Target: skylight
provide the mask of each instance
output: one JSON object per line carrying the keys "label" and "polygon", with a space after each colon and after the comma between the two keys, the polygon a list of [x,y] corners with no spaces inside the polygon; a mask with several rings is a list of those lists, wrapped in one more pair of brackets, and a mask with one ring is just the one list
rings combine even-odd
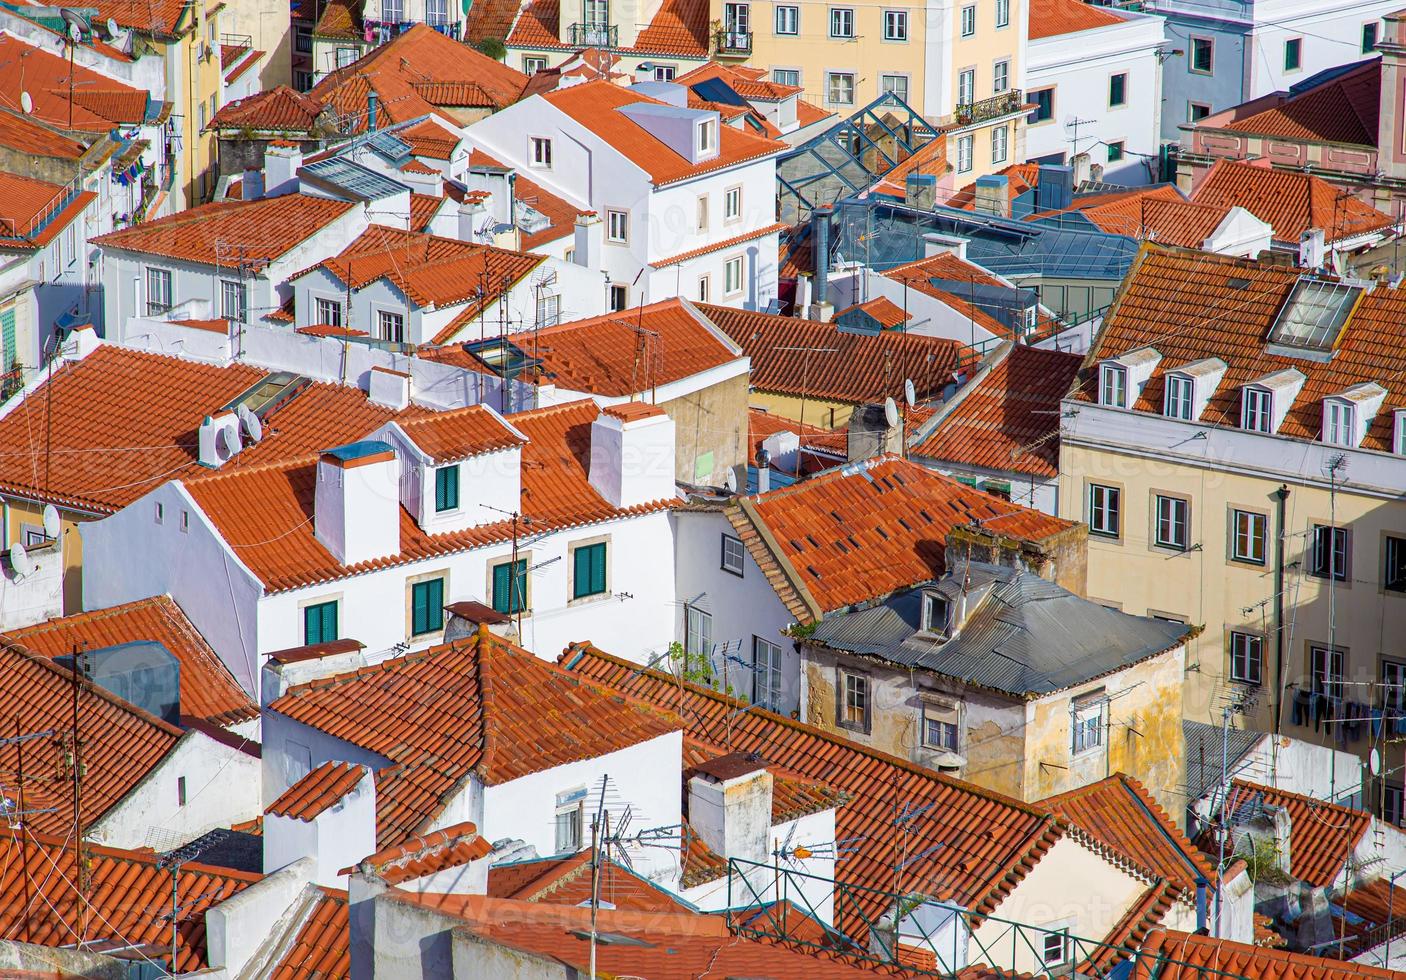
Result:
{"label": "skylight", "polygon": [[1330,352],[1363,291],[1362,287],[1304,277],[1299,280],[1271,330],[1268,338],[1270,343],[1311,351]]}

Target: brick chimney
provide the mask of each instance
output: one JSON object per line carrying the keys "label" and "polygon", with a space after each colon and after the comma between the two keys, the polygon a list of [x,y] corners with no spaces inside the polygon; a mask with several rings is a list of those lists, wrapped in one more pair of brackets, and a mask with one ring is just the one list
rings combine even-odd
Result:
{"label": "brick chimney", "polygon": [[315,537],[344,565],[353,565],[397,554],[400,550],[399,501],[400,462],[390,444],[378,441],[362,441],[324,451],[319,458],[316,471],[314,522]]}

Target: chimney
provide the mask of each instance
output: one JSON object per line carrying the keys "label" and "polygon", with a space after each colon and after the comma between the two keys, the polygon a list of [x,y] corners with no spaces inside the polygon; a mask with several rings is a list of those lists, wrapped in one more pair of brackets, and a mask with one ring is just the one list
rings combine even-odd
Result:
{"label": "chimney", "polygon": [[602,257],[603,237],[603,228],[600,217],[593,211],[578,214],[575,222],[574,253],[573,260],[575,264],[594,271],[599,269]]}
{"label": "chimney", "polygon": [[368,398],[372,403],[399,411],[407,408],[410,402],[411,376],[407,373],[380,366],[371,367],[368,376]]}
{"label": "chimney", "polygon": [[349,566],[398,554],[400,549],[399,496],[400,464],[390,444],[378,441],[362,441],[323,451],[317,462],[314,519],[315,537],[344,565]]}
{"label": "chimney", "polygon": [[631,402],[603,409],[591,426],[589,481],[613,508],[626,508],[675,496],[675,429],[673,421],[659,407],[638,402]]}
{"label": "chimney", "polygon": [[936,199],[936,176],[931,174],[909,173],[905,182],[905,204],[909,207],[925,211],[933,209]]}
{"label": "chimney", "polygon": [[864,460],[885,453],[901,454],[903,446],[903,424],[901,416],[897,425],[889,427],[886,407],[882,404],[867,404],[859,407],[851,416],[847,433],[847,459],[852,462]]}
{"label": "chimney", "polygon": [[[1378,147],[1393,149],[1378,156],[1378,165],[1388,177],[1399,179],[1406,178],[1406,154],[1401,148],[1406,145],[1406,104],[1398,97],[1382,97],[1378,117]],[[1377,49],[1381,54],[1381,93],[1399,93],[1406,82],[1406,10],[1385,14]]]}
{"label": "chimney", "polygon": [[487,213],[486,206],[489,196],[485,191],[469,191],[458,206],[458,236],[461,241],[473,242],[478,240],[478,229],[483,223]]}
{"label": "chimney", "polygon": [[265,152],[264,181],[264,195],[269,197],[296,192],[300,188],[296,172],[302,167],[302,152],[298,144],[281,140],[268,143]]}
{"label": "chimney", "polygon": [[[376,850],[376,792],[374,775],[368,765],[328,760],[297,779],[269,803],[263,817],[263,865],[265,873],[272,873],[310,855],[316,861],[311,880],[329,888],[344,884],[339,872]],[[280,755],[264,760],[267,769],[290,766],[292,760]],[[335,795],[328,791],[343,784],[347,787]]]}
{"label": "chimney", "polygon": [[937,233],[927,233],[923,235],[924,251],[924,258],[929,258],[941,254],[954,254],[959,258],[965,260],[967,255],[967,247],[970,240],[960,236]]}
{"label": "chimney", "polygon": [[199,463],[210,468],[219,468],[242,448],[238,416],[233,412],[226,411],[213,416],[206,416],[198,431]]}
{"label": "chimney", "polygon": [[1045,211],[1063,210],[1072,206],[1073,192],[1073,172],[1071,167],[1064,165],[1042,164],[1038,168],[1037,187],[1038,210]]}
{"label": "chimney", "polygon": [[377,124],[378,94],[373,90],[368,89],[367,96],[367,132],[371,133],[377,131]]}
{"label": "chimney", "polygon": [[1307,230],[1302,234],[1299,244],[1298,264],[1305,269],[1312,270],[1320,269],[1324,264],[1326,256],[1325,233],[1323,229],[1312,228]]}
{"label": "chimney", "polygon": [[1009,181],[1005,175],[993,174],[976,178],[974,194],[975,198],[974,205],[976,212],[1009,218]]}
{"label": "chimney", "polygon": [[734,753],[707,761],[698,767],[688,783],[689,794],[688,823],[714,853],[725,858],[734,858],[761,863],[768,863],[773,799],[773,777],[760,758],[742,753]]}
{"label": "chimney", "polygon": [[1076,154],[1071,160],[1073,189],[1078,189],[1091,179],[1091,159],[1088,152]]}
{"label": "chimney", "polygon": [[240,196],[243,200],[255,200],[263,196],[264,192],[265,175],[263,171],[258,169],[246,169],[241,177]]}

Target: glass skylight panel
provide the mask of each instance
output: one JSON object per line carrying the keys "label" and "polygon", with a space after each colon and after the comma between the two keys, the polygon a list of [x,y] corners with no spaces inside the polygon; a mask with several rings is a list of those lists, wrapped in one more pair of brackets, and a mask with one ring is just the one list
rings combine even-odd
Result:
{"label": "glass skylight panel", "polygon": [[1362,290],[1361,287],[1305,278],[1299,280],[1270,332],[1269,342],[1288,346],[1323,351],[1331,350]]}

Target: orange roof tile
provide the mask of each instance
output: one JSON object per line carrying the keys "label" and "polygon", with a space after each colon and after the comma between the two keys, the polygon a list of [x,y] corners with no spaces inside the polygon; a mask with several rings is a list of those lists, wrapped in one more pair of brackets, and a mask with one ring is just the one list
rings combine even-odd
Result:
{"label": "orange roof tile", "polygon": [[[548,218],[549,224],[545,229],[532,233],[521,233],[520,248],[527,251],[574,233],[574,225],[579,208],[533,181],[525,174],[519,173],[514,184],[514,198],[533,208]],[[501,167],[502,163],[475,148],[469,158],[470,165]]]}
{"label": "orange roof tile", "polygon": [[813,621],[828,612],[939,578],[944,570],[945,538],[953,528],[979,520],[984,528],[1011,537],[1040,542],[1077,524],[1006,502],[895,456],[888,455],[838,468],[786,487],[740,500],[727,510],[728,519],[791,612],[802,622]]}
{"label": "orange roof tile", "polygon": [[784,231],[788,226],[781,223],[776,223],[728,238],[713,242],[707,245],[659,260],[650,262],[652,268],[661,269],[721,250],[734,247],[763,237]]}
{"label": "orange roof tile", "polygon": [[[0,826],[0,844],[9,856],[0,867],[0,938],[50,947],[70,946],[80,939],[90,941],[115,938],[135,946],[152,945],[168,951],[171,945],[172,873],[157,865],[159,856],[148,850],[126,850],[84,843],[81,879],[85,886],[80,894],[73,842],[60,829],[55,837],[31,826],[18,832],[6,822]],[[181,866],[176,897],[177,972],[184,974],[202,970],[207,966],[205,912],[261,879],[260,875],[189,862]],[[90,763],[88,777],[92,779],[94,766]]]}
{"label": "orange roof tile", "polygon": [[1235,779],[1227,803],[1230,814],[1247,809],[1265,806],[1286,808],[1291,819],[1290,854],[1290,874],[1313,886],[1331,887],[1340,878],[1351,854],[1370,826],[1373,817],[1367,812],[1348,808],[1311,797]]}
{"label": "orange roof tile", "polygon": [[343,873],[359,872],[376,876],[389,885],[399,884],[482,859],[492,853],[494,847],[480,836],[473,822],[462,822],[407,839],[402,843],[381,850],[365,858],[352,868],[344,869]]}
{"label": "orange roof tile", "polygon": [[296,332],[310,336],[321,337],[364,337],[369,336],[368,332],[350,328],[326,324],[313,324],[305,327],[297,328]]}
{"label": "orange roof tile", "polygon": [[289,194],[249,201],[225,201],[203,205],[94,238],[93,244],[146,254],[153,254],[209,265],[217,264],[224,254],[218,248],[242,249],[247,261],[257,264],[270,261],[282,256],[358,206],[354,203],[300,194]]}
{"label": "orange roof tile", "polygon": [[164,595],[99,610],[74,614],[6,632],[3,637],[45,657],[70,656],[75,644],[84,644],[89,651],[140,640],[160,642],[180,663],[180,696],[182,713],[200,718],[217,725],[230,725],[257,717],[259,708],[237,682],[173,599]]}
{"label": "orange roof tile", "polygon": [[409,145],[415,155],[432,159],[449,160],[459,141],[459,137],[433,118],[427,118],[412,125],[395,130],[395,135]]}
{"label": "orange roof tile", "polygon": [[366,130],[367,92],[378,93],[381,117],[394,123],[405,122],[430,114],[437,104],[469,105],[497,109],[515,102],[527,81],[525,75],[424,24],[417,24],[352,64],[333,71],[317,82],[308,96],[329,106],[348,121],[345,133],[358,133]]}
{"label": "orange roof tile", "polygon": [[291,818],[306,822],[310,822],[342,799],[355,788],[368,773],[367,767],[353,763],[331,761],[320,764],[295,782],[265,809],[266,814]]}
{"label": "orange roof tile", "polygon": [[438,465],[523,445],[527,441],[516,433],[503,418],[481,404],[460,409],[426,414],[417,418],[401,420],[397,423],[415,445]]}
{"label": "orange roof tile", "polygon": [[185,16],[188,11],[193,18],[195,8],[183,0],[94,0],[88,6],[96,9],[96,16],[91,19],[95,23],[104,23],[108,18],[112,19],[121,27],[158,36],[173,37],[177,31],[189,28],[189,19]]}
{"label": "orange roof tile", "polygon": [[377,773],[377,833],[381,847],[393,846],[420,832],[439,814],[463,779],[472,773],[490,786],[643,742],[680,728],[680,721],[664,711],[636,704],[546,662],[484,631],[470,639],[291,688],[269,709],[392,760],[392,764]]}
{"label": "orange roof tile", "polygon": [[798,95],[804,91],[803,87],[784,85],[768,80],[765,74],[758,75],[742,66],[730,66],[711,61],[675,78],[675,84],[690,86],[712,79],[719,79],[744,99],[762,101],[780,101],[791,96]]}
{"label": "orange roof tile", "polygon": [[[350,567],[342,565],[316,538],[306,515],[312,511],[316,462],[306,455],[299,460],[258,467],[231,467],[185,483],[188,491],[227,540],[234,542],[231,548],[272,593],[510,540],[514,529],[508,520],[457,531],[427,534],[402,507],[400,514],[400,553]],[[533,520],[539,533],[655,512],[674,506],[672,500],[661,500],[621,510],[611,507],[589,483],[590,426],[600,412],[593,401],[582,401],[515,414],[511,423],[529,439],[522,453],[522,513]],[[377,428],[374,423],[362,429],[358,436]]]}
{"label": "orange roof tile", "polygon": [[[412,192],[410,204],[410,231],[415,232],[424,232],[430,223],[445,204],[446,198]],[[423,172],[438,173],[425,167]]]}
{"label": "orange roof tile", "polygon": [[905,379],[912,379],[921,399],[941,392],[956,369],[961,345],[957,341],[891,331],[875,335],[841,332],[833,324],[698,303],[698,309],[733,339],[751,360],[751,386],[759,390],[855,404],[880,401],[886,397],[902,398]]}
{"label": "orange roof tile", "polygon": [[6,201],[4,217],[0,217],[0,248],[32,249],[46,245],[83,214],[97,195],[87,191],[70,195],[69,188],[16,174],[0,173],[0,200]]}
{"label": "orange roof tile", "polygon": [[[492,897],[575,907],[592,899],[592,849],[588,848],[572,855],[530,860],[495,866],[490,869],[487,894]],[[676,898],[656,885],[618,864],[603,853],[598,871],[598,897],[611,908],[632,911],[668,913],[692,911]]]}
{"label": "orange roof tile", "polygon": [[[808,475],[830,467],[847,459],[847,429],[843,427],[831,430],[808,424],[802,424],[794,420],[758,409],[749,408],[748,444],[751,448],[750,461],[754,460],[766,439],[779,432],[791,432],[798,436],[800,443],[800,474]],[[778,461],[772,460],[772,468],[779,468]]]}
{"label": "orange roof tile", "polygon": [[73,66],[73,86],[69,84],[70,62],[55,49],[32,44],[12,35],[0,35],[0,97],[8,106],[19,107],[22,92],[28,92],[33,104],[32,112],[26,114],[29,119],[58,129],[106,133],[119,124],[141,123],[145,119],[149,95],[145,90],[125,84],[78,63]]}
{"label": "orange roof tile", "polygon": [[950,252],[943,252],[889,269],[882,274],[887,278],[942,302],[995,336],[1009,339],[1013,336],[1011,328],[993,316],[981,305],[973,301],[970,295],[964,296],[962,290],[964,284],[1012,289],[1011,284],[997,277],[985,269]]}
{"label": "orange roof tile", "polygon": [[[1340,900],[1348,914],[1334,924],[1344,932],[1343,955],[1347,958],[1354,958],[1384,943],[1389,938],[1395,941],[1406,931],[1406,916],[1398,915],[1397,910],[1406,908],[1406,889],[1395,885],[1388,875],[1351,889]],[[1283,945],[1284,939],[1270,929],[1267,941],[1271,936]]]}
{"label": "orange roof tile", "polygon": [[852,314],[855,311],[862,311],[880,325],[881,329],[892,329],[900,327],[912,318],[911,314],[907,313],[886,297],[877,298],[845,308],[835,314],[835,319]]}
{"label": "orange roof tile", "polygon": [[350,923],[348,897],[345,891],[319,887],[316,897],[302,917],[291,924],[292,937],[271,973],[270,980],[341,980],[350,976]]}
{"label": "orange roof tile", "polygon": [[[737,710],[744,705],[723,694],[688,683],[681,685],[673,674],[646,669],[583,644],[571,648],[560,658],[564,666],[633,697],[681,711],[686,734],[736,751],[755,752],[791,772],[846,792],[851,799],[835,813],[835,839],[852,842],[853,849],[835,866],[837,884],[856,886],[854,908],[837,909],[837,926],[863,941],[871,917],[886,903],[880,892],[919,892],[990,914],[1064,832],[1050,813],[973,786],[934,771],[762,709]],[[923,812],[924,819],[896,824],[895,814]],[[908,854],[922,856],[902,862],[896,872],[894,855],[906,845]]]}
{"label": "orange roof tile", "polygon": [[1141,947],[1142,955],[1135,960],[1130,977],[1134,980],[1197,980],[1211,974],[1254,980],[1400,980],[1401,972],[1311,955],[1267,948],[1212,937],[1158,929],[1151,933]]}
{"label": "orange roof tile", "polygon": [[[47,380],[0,420],[0,488],[34,499],[97,513],[110,513],[125,506],[170,479],[207,472],[198,466],[197,429],[206,414],[220,408],[266,377],[268,373],[244,364],[218,366],[104,344],[80,361],[62,363]],[[270,413],[265,420],[265,438],[227,463],[225,472],[263,461],[305,457],[326,446],[342,444],[373,430],[396,413],[368,401],[360,389],[316,382]]]}
{"label": "orange roof tile", "polygon": [[1033,40],[1124,24],[1127,20],[1111,12],[1078,0],[1030,0],[1029,17],[1029,39]]}
{"label": "orange roof tile", "polygon": [[1275,106],[1218,126],[1226,130],[1283,139],[1338,143],[1375,147],[1378,141],[1378,118],[1381,90],[1381,62],[1378,57],[1362,61],[1358,67],[1285,99]]}
{"label": "orange roof tile", "polygon": [[[611,54],[657,55],[703,59],[707,57],[709,48],[708,3],[704,0],[663,0],[650,22],[639,32],[634,48],[613,48]],[[559,39],[560,9],[559,0],[534,0],[515,21],[505,43],[512,47],[566,49],[570,47]]]}
{"label": "orange roof tile", "polygon": [[908,175],[914,173],[940,177],[952,169],[947,160],[947,146],[945,134],[939,134],[882,175],[869,189],[869,193],[879,193],[902,198],[906,195],[906,184]]}
{"label": "orange roof tile", "polygon": [[1097,947],[1075,970],[1081,976],[1110,976],[1114,967],[1135,956],[1137,950],[1152,931],[1162,925],[1175,903],[1178,888],[1169,882],[1158,880],[1148,887],[1103,940],[1104,945]]}
{"label": "orange roof tile", "polygon": [[277,132],[311,134],[325,108],[320,101],[283,84],[223,105],[210,120],[206,129],[215,130],[238,130],[249,129],[259,132]]}
{"label": "orange roof tile", "polygon": [[[0,702],[6,705],[11,732],[56,732],[55,740],[29,745],[26,754],[26,807],[31,813],[28,824],[32,830],[62,834],[73,828],[72,772],[62,764],[64,740],[71,738],[73,702],[72,671],[53,663],[49,657],[30,653],[5,643],[0,646]],[[175,746],[182,731],[134,706],[84,679],[79,686],[78,731],[83,744],[84,777],[81,788],[81,824],[87,829],[144,780]],[[17,772],[19,745],[0,745],[0,772]]]}
{"label": "orange roof tile", "polygon": [[1323,422],[1322,399],[1362,382],[1375,382],[1389,389],[1383,407],[1367,430],[1362,447],[1392,452],[1392,408],[1406,407],[1406,351],[1399,342],[1400,324],[1406,320],[1406,288],[1379,286],[1363,297],[1349,319],[1330,361],[1267,354],[1265,341],[1278,314],[1299,278],[1300,269],[1224,256],[1144,245],[1125,280],[1070,396],[1089,401],[1095,361],[1151,345],[1163,356],[1132,408],[1161,414],[1166,372],[1208,357],[1219,357],[1229,365],[1199,422],[1239,428],[1242,385],[1291,366],[1307,378],[1279,429],[1279,435],[1311,440],[1320,438]]}
{"label": "orange roof tile", "polygon": [[314,36],[323,38],[364,41],[362,22],[363,4],[354,0],[328,0],[324,7],[313,29]]}
{"label": "orange roof tile", "polygon": [[15,149],[40,157],[74,160],[80,159],[87,150],[84,145],[5,107],[0,107],[0,144]]}
{"label": "orange roof tile", "polygon": [[1191,202],[1184,200],[1173,187],[1163,186],[1145,193],[1107,195],[1110,200],[1081,202],[1066,211],[1034,213],[1025,220],[1043,222],[1058,221],[1062,215],[1076,213],[1100,230],[1143,240],[1154,240],[1162,244],[1200,248],[1226,218],[1234,202]]}
{"label": "orange roof tile", "polygon": [[[1328,244],[1370,233],[1388,230],[1395,221],[1393,217],[1354,197],[1343,194],[1336,186],[1318,177],[1297,171],[1283,170],[1242,161],[1218,160],[1203,177],[1193,193],[1192,200],[1198,203],[1242,207],[1271,225],[1275,240],[1297,244],[1304,232],[1313,229],[1323,230]],[[1172,244],[1196,244],[1180,242],[1168,242]]]}
{"label": "orange roof tile", "polygon": [[695,165],[619,110],[625,106],[637,104],[664,105],[631,89],[603,81],[595,81],[568,87],[540,96],[554,107],[594,133],[645,172],[656,185],[664,185],[770,156],[785,150],[784,144],[726,126],[722,127],[719,135],[720,151],[717,157]]}
{"label": "orange roof tile", "polygon": [[[399,167],[400,172],[409,173],[435,175],[439,175],[440,171],[430,167],[414,158],[411,158]],[[427,195],[413,195],[423,197]]]}
{"label": "orange roof tile", "polygon": [[1080,355],[1011,344],[922,424],[911,426],[908,438],[910,453],[914,456],[1048,478],[1056,476],[1059,456],[1060,402],[1069,390],[1083,362]]}
{"label": "orange roof tile", "polygon": [[[1018,196],[1037,187],[1039,165],[1034,163],[1025,163],[1008,166],[997,173],[1008,178],[1007,188],[1009,201],[1013,203]],[[975,210],[975,183],[965,186],[943,203],[947,207]]]}

